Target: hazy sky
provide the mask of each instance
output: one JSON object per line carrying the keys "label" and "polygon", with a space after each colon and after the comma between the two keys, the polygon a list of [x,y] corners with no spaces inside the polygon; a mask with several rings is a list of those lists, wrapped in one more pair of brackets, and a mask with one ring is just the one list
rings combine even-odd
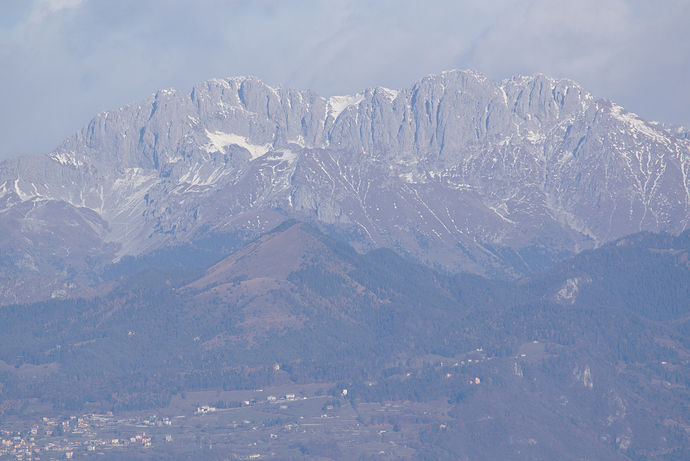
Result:
{"label": "hazy sky", "polygon": [[189,94],[193,85],[212,78],[254,74],[269,84],[313,90],[325,97],[354,93],[371,86],[408,87],[423,76],[455,68],[477,70],[497,81],[514,75],[539,73],[573,79],[597,96],[609,98],[647,119],[690,125],[690,0],[452,0],[448,1],[368,0],[0,0],[0,160],[26,153],[48,153],[97,114],[146,97],[158,89],[175,87]]}

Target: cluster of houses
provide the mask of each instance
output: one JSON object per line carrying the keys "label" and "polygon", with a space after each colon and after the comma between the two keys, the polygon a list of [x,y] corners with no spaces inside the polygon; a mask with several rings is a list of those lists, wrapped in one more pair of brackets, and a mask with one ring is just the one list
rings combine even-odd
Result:
{"label": "cluster of houses", "polygon": [[26,461],[39,460],[42,453],[52,452],[62,452],[64,458],[68,459],[72,458],[75,450],[83,447],[82,443],[78,441],[72,442],[64,442],[64,440],[51,440],[41,445],[35,438],[38,434],[37,425],[34,425],[27,435],[23,436],[21,432],[2,431],[2,436],[0,439],[0,457],[8,455],[19,461]]}
{"label": "cluster of houses", "polygon": [[297,400],[295,394],[286,394],[284,398],[279,398],[272,395],[267,396],[266,401],[270,403],[273,403],[281,401],[292,401]]}
{"label": "cluster of houses", "polygon": [[[163,426],[173,424],[169,418],[158,418],[154,416],[138,420],[116,420],[111,412],[105,415],[91,414],[80,416],[73,416],[68,419],[60,421],[45,417],[37,424],[33,424],[29,431],[12,431],[4,430],[0,431],[0,458],[8,455],[19,461],[30,461],[40,459],[39,455],[51,452],[53,456],[58,453],[60,458],[67,459],[73,458],[76,452],[85,451],[95,451],[97,447],[122,447],[134,444],[147,448],[152,446],[152,438],[146,436],[145,432],[139,432],[134,436],[120,439],[106,438],[95,438],[98,429],[125,425],[144,426]],[[87,441],[63,438],[70,436],[88,437]],[[173,437],[167,436],[166,441],[171,442]]]}
{"label": "cluster of houses", "polygon": [[[272,403],[278,403],[299,400],[301,399],[294,394],[289,393],[282,398],[271,395],[266,397],[265,402]],[[204,405],[197,407],[196,414],[204,414],[213,413],[219,411],[216,407],[208,405]],[[254,399],[250,400],[244,400],[240,402],[242,406],[249,406],[258,402]],[[343,390],[343,395],[346,395],[347,390]],[[307,399],[304,396],[303,399]]]}
{"label": "cluster of houses", "polygon": [[22,437],[20,433],[16,433],[8,431],[2,431],[2,438],[0,438],[0,458],[4,455],[14,455],[15,459],[28,460],[32,460],[35,455],[40,452],[40,450],[32,439],[33,437],[28,440]]}
{"label": "cluster of houses", "polygon": [[209,405],[205,405],[197,408],[197,413],[203,414],[215,412],[217,411],[216,407],[208,406]]}

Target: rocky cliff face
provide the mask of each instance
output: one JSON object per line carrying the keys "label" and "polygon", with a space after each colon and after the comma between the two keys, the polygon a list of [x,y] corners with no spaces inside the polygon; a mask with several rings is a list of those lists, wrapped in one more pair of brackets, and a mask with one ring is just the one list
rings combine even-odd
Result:
{"label": "rocky cliff face", "polygon": [[49,155],[20,157],[0,163],[0,203],[2,302],[28,301],[38,297],[63,295],[76,285],[94,283],[93,270],[124,255],[141,255],[156,249],[239,229],[256,236],[290,217],[310,221],[361,249],[388,246],[421,262],[450,271],[470,271],[490,276],[513,277],[542,268],[582,250],[639,230],[676,233],[688,227],[690,216],[690,142],[686,130],[648,122],[607,100],[595,98],[574,82],[542,76],[516,77],[499,84],[475,72],[453,71],[426,77],[407,90],[372,88],[356,95],[326,99],[308,91],[271,87],[252,77],[210,81],[195,87],[189,97],[176,90],[163,90],[142,101],[100,115]]}

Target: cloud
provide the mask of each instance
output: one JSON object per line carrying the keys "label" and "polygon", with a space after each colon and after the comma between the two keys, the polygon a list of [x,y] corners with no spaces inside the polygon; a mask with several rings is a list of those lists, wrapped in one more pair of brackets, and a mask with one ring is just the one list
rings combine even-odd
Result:
{"label": "cloud", "polygon": [[3,5],[11,19],[0,25],[0,84],[7,90],[0,93],[0,159],[25,153],[47,153],[99,112],[136,101],[161,88],[176,87],[187,93],[194,84],[216,77],[254,75],[271,84],[314,90],[324,96],[354,93],[370,86],[407,87],[425,75],[453,68],[473,68],[495,79],[538,72],[573,79],[598,96],[607,97],[648,118],[690,124],[690,91],[686,77],[689,73],[690,37],[687,26],[690,13],[687,1],[670,0],[652,5],[643,0],[481,0],[438,0],[424,3],[411,0],[117,0],[36,0],[30,3],[8,0]]}
{"label": "cloud", "polygon": [[577,2],[556,2],[545,0],[517,3],[508,13],[501,16],[477,43],[474,62],[495,72],[510,73],[519,67],[528,71],[536,67],[542,68],[544,73],[555,72],[571,72],[586,69],[598,68],[609,60],[629,34],[629,11],[624,2],[617,0],[581,0]]}
{"label": "cloud", "polygon": [[77,8],[82,4],[84,0],[38,0],[34,2],[34,7],[31,16],[34,17],[57,12],[58,11],[69,8]]}

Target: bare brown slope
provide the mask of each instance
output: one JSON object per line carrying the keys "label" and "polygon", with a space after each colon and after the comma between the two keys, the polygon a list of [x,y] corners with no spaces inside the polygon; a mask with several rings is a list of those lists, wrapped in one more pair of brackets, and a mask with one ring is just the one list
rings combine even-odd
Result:
{"label": "bare brown slope", "polygon": [[187,285],[186,289],[203,291],[207,286],[231,283],[241,280],[265,279],[276,280],[286,280],[288,275],[299,268],[304,260],[318,251],[324,252],[326,248],[323,243],[304,230],[304,224],[296,223],[283,232],[275,232],[267,234],[211,267],[203,277]]}
{"label": "bare brown slope", "polygon": [[223,347],[228,342],[253,344],[256,338],[267,334],[270,330],[283,331],[287,328],[300,328],[312,315],[304,310],[307,305],[314,309],[325,310],[344,321],[353,321],[347,314],[352,303],[339,298],[329,299],[297,286],[290,280],[290,274],[310,266],[318,265],[323,270],[342,278],[343,283],[360,295],[364,290],[346,274],[352,267],[338,256],[322,240],[323,236],[302,222],[285,223],[281,228],[267,234],[209,268],[203,276],[180,289],[181,293],[191,295],[190,308],[194,316],[210,314],[217,318],[222,318],[226,309],[234,309],[241,313],[237,326],[241,328],[238,334],[220,334],[205,344],[207,348]]}

